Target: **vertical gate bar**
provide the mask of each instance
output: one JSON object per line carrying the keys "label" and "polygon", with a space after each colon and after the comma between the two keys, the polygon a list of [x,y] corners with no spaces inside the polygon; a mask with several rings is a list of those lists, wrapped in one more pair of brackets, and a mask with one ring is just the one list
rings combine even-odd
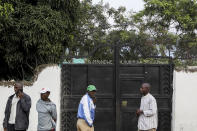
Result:
{"label": "vertical gate bar", "polygon": [[159,92],[160,96],[162,93],[162,88],[161,90],[162,86],[162,80],[161,76],[162,78],[161,71],[162,67],[163,66],[159,65]]}
{"label": "vertical gate bar", "polygon": [[148,77],[147,64],[144,64],[144,81],[142,82],[149,82],[147,81]]}
{"label": "vertical gate bar", "polygon": [[119,80],[120,82],[119,73],[119,68],[120,64],[119,61],[120,57],[119,54],[120,56],[119,51],[119,46],[117,43],[114,48],[114,57],[115,73],[115,83],[116,83],[115,85],[116,89],[115,87],[116,91],[115,93],[116,99],[116,106],[115,104],[116,112],[116,131],[121,131],[120,128],[121,123],[120,118],[120,88],[119,84],[120,86]]}
{"label": "vertical gate bar", "polygon": [[[172,110],[173,98],[172,100],[173,94],[173,64],[172,57],[170,57],[170,112],[172,115]],[[171,114],[171,119],[170,119],[172,122],[172,116]],[[171,128],[170,128],[170,131],[173,129]],[[173,126],[171,125],[170,125],[171,127]]]}
{"label": "vertical gate bar", "polygon": [[87,85],[86,85],[87,87],[90,83],[89,78],[89,65],[88,63],[86,67],[87,71],[86,74],[87,72],[87,79],[86,77],[87,81]]}
{"label": "vertical gate bar", "polygon": [[[170,110],[172,113],[172,104],[173,90],[173,64],[172,57],[170,57],[170,77],[169,75],[170,83],[170,96],[171,104],[170,102],[171,107],[170,105]],[[171,116],[171,118],[172,118],[172,117]]]}

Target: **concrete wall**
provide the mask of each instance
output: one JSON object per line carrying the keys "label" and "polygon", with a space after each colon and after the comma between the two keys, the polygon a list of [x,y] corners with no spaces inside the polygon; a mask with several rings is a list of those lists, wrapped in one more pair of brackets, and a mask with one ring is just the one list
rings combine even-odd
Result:
{"label": "concrete wall", "polygon": [[[173,103],[172,124],[172,131],[197,131],[197,93],[196,95],[197,89],[197,73],[196,73],[174,72],[174,92]],[[25,92],[31,96],[32,100],[32,106],[30,116],[30,123],[29,130],[27,131],[36,131],[37,125],[37,120],[36,103],[37,101],[40,97],[39,92],[41,88],[46,87],[50,88],[51,90],[51,95],[50,97],[53,102],[57,105],[58,116],[57,131],[59,131],[60,119],[60,68],[56,66],[57,67],[48,67],[42,71],[39,75],[38,79],[34,84],[33,86],[24,88],[24,92]],[[9,96],[14,93],[14,90],[12,86],[12,88],[4,87],[0,86],[0,106],[0,131],[3,131],[2,123],[3,123],[5,105],[8,97]]]}
{"label": "concrete wall", "polygon": [[[58,115],[57,128],[58,126],[57,131],[59,131],[60,119],[60,68],[56,66],[57,67],[48,67],[41,72],[36,82],[30,87],[24,87],[24,92],[31,96],[32,101],[32,105],[30,113],[30,121],[29,130],[27,131],[36,131],[37,127],[37,118],[36,103],[37,101],[40,97],[39,90],[40,92],[41,88],[46,87],[50,89],[51,91],[50,99],[56,104],[57,108]],[[0,126],[0,131],[3,131],[2,122],[3,124],[4,112],[8,96],[12,95],[14,92],[14,91],[13,87],[9,88],[0,86]]]}
{"label": "concrete wall", "polygon": [[172,117],[173,115],[173,120],[172,122],[173,124],[172,129],[173,127],[173,131],[197,131],[197,72],[195,73],[176,72],[174,74],[174,89],[173,108],[173,112]]}

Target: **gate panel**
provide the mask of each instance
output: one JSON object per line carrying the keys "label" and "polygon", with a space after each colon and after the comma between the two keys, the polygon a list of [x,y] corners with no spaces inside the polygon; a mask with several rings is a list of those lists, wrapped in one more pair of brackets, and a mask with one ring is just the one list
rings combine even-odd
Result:
{"label": "gate panel", "polygon": [[94,84],[98,90],[96,95],[97,99],[97,105],[94,127],[95,125],[95,131],[115,131],[115,112],[114,108],[115,103],[114,96],[114,72],[113,65],[105,66],[107,65],[63,65],[62,70],[61,78],[62,84],[62,91],[61,110],[62,114],[61,117],[62,121],[61,128],[62,131],[76,131],[77,112],[78,106],[79,103],[82,96],[86,93],[86,89],[89,84]]}
{"label": "gate panel", "polygon": [[121,93],[120,91],[121,101],[121,127],[122,131],[137,131],[137,124],[136,109],[140,108],[139,107],[140,102],[140,98],[139,89],[141,85],[145,80],[146,75],[145,74],[145,69],[144,65],[138,65],[134,66],[130,65],[121,65],[120,68],[120,87]]}
{"label": "gate panel", "polygon": [[151,84],[152,86],[151,90],[151,94],[156,98],[158,106],[159,118],[159,124],[158,131],[171,131],[171,97],[172,99],[171,94],[172,93],[171,86],[172,81],[170,81],[171,76],[170,75],[171,66],[169,65],[121,65],[120,68],[120,76],[121,104],[121,127],[122,131],[137,131],[137,123],[138,119],[135,114],[136,110],[140,107],[140,102],[141,98],[140,89],[141,85],[143,82],[147,82]]}
{"label": "gate panel", "polygon": [[[95,125],[95,131],[115,131],[115,105],[114,92],[115,94],[114,85],[114,70],[113,65],[89,65],[88,68],[88,83],[96,85],[97,91],[96,95],[97,99],[97,105],[95,121],[94,127]],[[85,89],[87,88],[85,87],[84,87]]]}
{"label": "gate panel", "polygon": [[72,66],[71,69],[71,83],[72,81],[71,86],[71,95],[81,95],[85,93],[84,87],[86,87],[87,86],[88,76],[87,72],[88,70],[87,66]]}

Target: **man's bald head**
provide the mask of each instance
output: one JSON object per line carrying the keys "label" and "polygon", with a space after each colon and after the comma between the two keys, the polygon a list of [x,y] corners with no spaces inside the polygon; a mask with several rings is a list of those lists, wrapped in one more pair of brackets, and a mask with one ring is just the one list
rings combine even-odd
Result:
{"label": "man's bald head", "polygon": [[151,85],[148,83],[143,83],[142,86],[149,89],[150,90],[151,89]]}
{"label": "man's bald head", "polygon": [[23,83],[21,82],[16,82],[14,86],[14,90],[16,94],[18,94],[16,93],[20,90],[23,91]]}
{"label": "man's bald head", "polygon": [[23,88],[23,83],[21,82],[17,82],[16,81],[15,86],[17,86],[21,88]]}
{"label": "man's bald head", "polygon": [[143,83],[140,89],[141,93],[144,95],[148,94],[150,90],[151,86],[149,83]]}

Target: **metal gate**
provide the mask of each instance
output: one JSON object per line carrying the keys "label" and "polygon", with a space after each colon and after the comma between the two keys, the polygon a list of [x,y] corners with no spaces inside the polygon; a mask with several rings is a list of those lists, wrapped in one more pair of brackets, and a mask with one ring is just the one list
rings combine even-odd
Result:
{"label": "metal gate", "polygon": [[141,96],[139,92],[139,88],[143,82],[148,82],[152,84],[151,92],[155,97],[157,101],[159,114],[159,124],[158,131],[171,131],[171,122],[172,100],[172,86],[173,70],[172,65],[148,64],[110,64],[106,65],[98,64],[65,64],[62,66],[61,77],[61,86],[62,90],[61,95],[61,131],[76,131],[77,111],[79,102],[82,96],[86,93],[86,89],[87,85],[92,84],[96,85],[97,89],[97,99],[95,123],[95,131],[137,131],[137,118],[135,114],[137,108],[139,108]]}

